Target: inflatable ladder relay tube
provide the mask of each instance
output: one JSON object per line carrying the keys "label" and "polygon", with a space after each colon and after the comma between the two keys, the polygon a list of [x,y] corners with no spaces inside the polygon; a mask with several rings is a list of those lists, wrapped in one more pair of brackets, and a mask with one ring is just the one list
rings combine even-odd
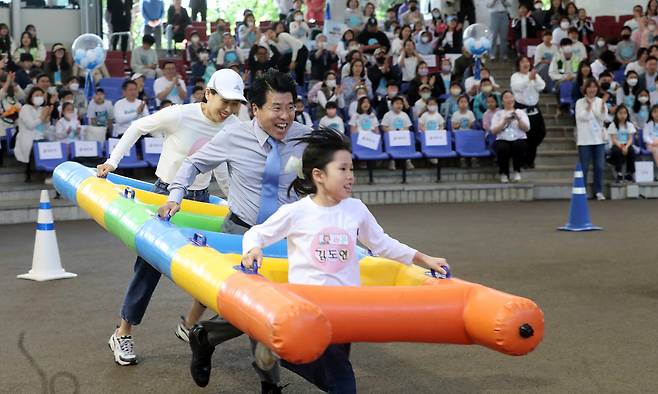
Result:
{"label": "inflatable ladder relay tube", "polygon": [[294,363],[310,362],[320,356],[328,344],[354,342],[414,342],[460,344],[477,344],[508,355],[525,355],[534,349],[543,338],[544,323],[542,310],[531,300],[454,278],[442,279],[434,277],[420,267],[403,265],[386,259],[360,254],[362,287],[346,287],[295,285],[287,283],[287,264],[285,240],[264,250],[265,259],[257,275],[240,268],[241,236],[217,233],[221,219],[227,212],[227,206],[185,200],[171,222],[155,217],[155,208],[166,201],[166,196],[122,185],[122,179],[107,180],[95,177],[93,171],[77,163],[67,162],[58,166],[54,172],[54,185],[63,196],[77,204],[105,229],[116,236],[173,282],[198,300],[223,316],[238,328],[270,348],[283,358]]}

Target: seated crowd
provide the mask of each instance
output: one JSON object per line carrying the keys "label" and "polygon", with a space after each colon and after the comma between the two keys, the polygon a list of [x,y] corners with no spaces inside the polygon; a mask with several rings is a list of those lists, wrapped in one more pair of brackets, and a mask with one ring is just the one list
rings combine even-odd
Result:
{"label": "seated crowd", "polygon": [[[539,102],[539,93],[555,93],[561,112],[575,111],[580,158],[584,165],[594,162],[595,172],[603,170],[598,151],[607,152],[619,178],[633,179],[633,162],[641,144],[658,163],[658,79],[658,34],[654,34],[658,20],[658,1],[650,0],[646,10],[638,4],[625,22],[618,38],[600,35],[586,11],[570,1],[553,0],[547,10],[541,1],[520,1],[517,18],[510,21],[513,39],[501,38],[484,61],[477,79],[473,57],[463,47],[464,15],[448,14],[437,8],[424,16],[416,0],[409,0],[386,10],[384,20],[375,19],[375,4],[349,0],[345,14],[347,29],[335,43],[322,33],[322,13],[306,8],[300,0],[278,21],[257,23],[257,17],[248,9],[234,28],[221,18],[211,25],[211,34],[194,30],[183,41],[184,69],[178,67],[179,59],[161,59],[154,47],[162,39],[146,33],[127,61],[131,74],[121,84],[120,94],[109,98],[103,83],[109,75],[105,66],[94,71],[95,82],[100,82],[91,101],[83,94],[84,71],[72,64],[70,53],[62,44],[54,44],[48,57],[34,26],[28,25],[17,44],[11,40],[7,24],[0,24],[0,54],[7,54],[0,75],[0,94],[3,128],[18,126],[17,149],[21,146],[21,133],[31,136],[25,147],[39,140],[70,140],[84,138],[85,125],[105,127],[109,137],[120,137],[132,121],[166,105],[203,100],[203,89],[215,69],[231,68],[243,75],[247,89],[255,77],[272,67],[292,73],[299,85],[295,119],[302,124],[327,126],[354,135],[365,131],[379,134],[408,129],[418,135],[419,147],[423,132],[443,130],[454,135],[466,130],[480,130],[498,164],[501,182],[520,181],[522,168],[533,168],[537,149],[546,133]],[[504,58],[510,45],[517,50],[516,71],[509,82],[510,90],[502,90],[487,66],[497,53]],[[460,157],[462,167],[479,165],[476,158]],[[594,96],[603,99],[605,109],[592,110]],[[29,150],[16,155],[19,160],[29,162]],[[245,105],[238,115],[245,120],[251,115]],[[591,96],[586,91],[593,81],[598,90]],[[596,133],[600,127],[602,136],[593,138],[579,134]],[[585,120],[601,115],[600,125]],[[415,165],[408,159],[403,163],[407,170]],[[395,160],[383,164],[395,170]],[[535,50],[531,57],[526,56],[529,48]],[[162,36],[162,31],[146,31]],[[501,10],[491,7],[492,14]]]}

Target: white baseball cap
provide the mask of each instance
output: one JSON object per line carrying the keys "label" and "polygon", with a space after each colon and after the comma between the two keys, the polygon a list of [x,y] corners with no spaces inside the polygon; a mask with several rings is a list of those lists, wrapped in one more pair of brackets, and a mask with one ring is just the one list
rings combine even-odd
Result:
{"label": "white baseball cap", "polygon": [[245,103],[248,102],[244,96],[244,83],[242,77],[236,72],[230,69],[222,69],[213,73],[208,83],[207,88],[215,90],[226,100],[239,100]]}

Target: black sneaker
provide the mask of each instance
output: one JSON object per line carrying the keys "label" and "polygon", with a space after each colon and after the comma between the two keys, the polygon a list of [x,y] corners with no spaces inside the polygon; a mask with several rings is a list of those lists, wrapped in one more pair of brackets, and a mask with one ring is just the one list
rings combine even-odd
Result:
{"label": "black sneaker", "polygon": [[190,365],[190,372],[195,383],[200,387],[205,387],[208,385],[212,367],[212,355],[215,349],[214,347],[209,344],[206,330],[200,325],[195,325],[189,332],[189,342],[192,353],[192,357]]}
{"label": "black sneaker", "polygon": [[627,174],[624,179],[630,182],[634,182],[634,176],[631,174]]}
{"label": "black sneaker", "polygon": [[624,179],[623,175],[621,174],[623,173],[617,173],[616,178],[616,182],[619,183],[623,181]]}

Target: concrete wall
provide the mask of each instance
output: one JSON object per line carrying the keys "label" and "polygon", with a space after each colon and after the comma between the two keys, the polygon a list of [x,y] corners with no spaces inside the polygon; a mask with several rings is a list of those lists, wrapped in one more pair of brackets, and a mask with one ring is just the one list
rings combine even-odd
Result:
{"label": "concrete wall", "polygon": [[43,42],[47,50],[56,42],[60,42],[69,47],[73,42],[81,33],[81,19],[80,10],[66,9],[21,9],[21,31],[28,24],[32,24],[36,26],[39,39]]}

